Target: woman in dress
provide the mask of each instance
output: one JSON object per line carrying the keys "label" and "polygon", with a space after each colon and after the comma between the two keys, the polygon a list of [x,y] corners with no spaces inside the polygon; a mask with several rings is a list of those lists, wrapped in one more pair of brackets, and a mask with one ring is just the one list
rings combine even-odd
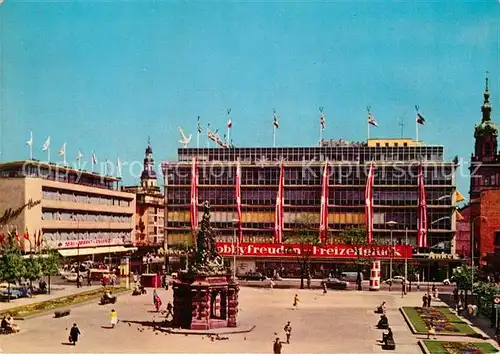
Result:
{"label": "woman in dress", "polygon": [[112,327],[113,329],[118,322],[118,318],[117,313],[113,308],[110,313],[110,319],[111,329]]}

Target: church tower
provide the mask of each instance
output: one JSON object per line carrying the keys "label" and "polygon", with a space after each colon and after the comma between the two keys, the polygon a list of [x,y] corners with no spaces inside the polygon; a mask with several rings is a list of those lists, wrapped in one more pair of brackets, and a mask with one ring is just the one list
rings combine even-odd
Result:
{"label": "church tower", "polygon": [[488,78],[486,78],[486,82],[484,94],[484,102],[481,107],[482,115],[482,120],[480,124],[476,126],[474,131],[475,145],[474,152],[471,158],[471,164],[470,169],[471,175],[470,194],[471,200],[480,196],[480,192],[484,189],[499,188],[500,184],[496,177],[498,169],[495,168],[495,164],[499,161],[498,147],[497,145],[498,131],[497,126],[491,121],[491,114],[492,108],[489,100],[490,96],[488,84]]}
{"label": "church tower", "polygon": [[152,157],[153,151],[151,147],[150,141],[148,139],[148,145],[145,152],[144,165],[143,170],[141,176],[141,186],[146,189],[153,187],[157,187],[157,178],[155,170],[154,161]]}

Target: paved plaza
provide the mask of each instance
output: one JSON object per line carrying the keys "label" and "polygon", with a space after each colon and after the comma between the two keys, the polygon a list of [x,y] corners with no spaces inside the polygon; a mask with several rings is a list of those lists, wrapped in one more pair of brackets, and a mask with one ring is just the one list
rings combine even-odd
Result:
{"label": "paved plaza", "polygon": [[[100,306],[97,302],[74,307],[69,317],[54,320],[52,313],[17,323],[23,328],[19,334],[0,337],[0,346],[4,353],[193,353],[272,353],[272,345],[276,331],[284,339],[283,326],[290,320],[293,328],[290,345],[283,345],[283,353],[379,353],[383,352],[377,341],[383,332],[374,328],[379,316],[374,313],[375,307],[385,300],[387,304],[389,321],[394,333],[398,353],[422,353],[416,342],[422,338],[411,333],[398,309],[403,305],[418,305],[421,294],[410,294],[401,300],[401,293],[378,292],[330,291],[324,297],[320,291],[242,288],[240,294],[240,308],[239,319],[242,324],[256,324],[252,333],[229,335],[229,340],[211,341],[207,336],[168,334],[154,331],[149,327],[137,323],[163,319],[153,311],[151,290],[147,295],[133,297],[129,294],[120,296],[117,304],[113,305],[118,313],[120,321],[115,329],[108,329],[110,305]],[[83,333],[76,347],[66,345],[69,327],[74,321]],[[159,290],[165,306],[172,298],[172,291]],[[299,293],[300,302],[298,310],[291,309],[294,293]]]}

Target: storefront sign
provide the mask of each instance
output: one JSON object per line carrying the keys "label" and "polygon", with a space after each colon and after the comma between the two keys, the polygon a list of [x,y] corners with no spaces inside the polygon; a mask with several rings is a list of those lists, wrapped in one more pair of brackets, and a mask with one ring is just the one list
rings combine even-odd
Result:
{"label": "storefront sign", "polygon": [[[412,258],[412,246],[397,245],[393,247],[376,245],[371,246],[363,245],[358,246],[341,244],[319,246],[295,244],[278,244],[256,243],[245,243],[238,245],[238,249],[236,253],[238,256],[255,257],[295,257],[298,255],[309,255],[314,258],[355,258],[360,257],[364,258],[393,259],[399,259]],[[223,256],[231,256],[235,254],[235,248],[232,243],[217,243],[217,251]]]}
{"label": "storefront sign", "polygon": [[87,248],[92,247],[97,247],[117,245],[123,245],[124,243],[121,238],[115,238],[111,239],[100,239],[84,240],[86,239],[78,240],[54,241],[46,241],[49,247],[53,249],[75,248],[79,247],[83,247]]}

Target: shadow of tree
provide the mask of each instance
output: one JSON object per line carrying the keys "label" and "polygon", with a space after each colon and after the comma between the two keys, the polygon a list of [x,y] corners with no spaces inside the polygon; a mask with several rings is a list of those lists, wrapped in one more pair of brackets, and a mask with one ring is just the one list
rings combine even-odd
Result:
{"label": "shadow of tree", "polygon": [[151,329],[154,331],[167,332],[168,334],[168,328],[169,329],[173,328],[171,322],[171,321],[164,320],[160,321],[139,321],[125,320],[121,320],[120,322],[129,324],[130,327],[133,324],[138,325],[147,329]]}

